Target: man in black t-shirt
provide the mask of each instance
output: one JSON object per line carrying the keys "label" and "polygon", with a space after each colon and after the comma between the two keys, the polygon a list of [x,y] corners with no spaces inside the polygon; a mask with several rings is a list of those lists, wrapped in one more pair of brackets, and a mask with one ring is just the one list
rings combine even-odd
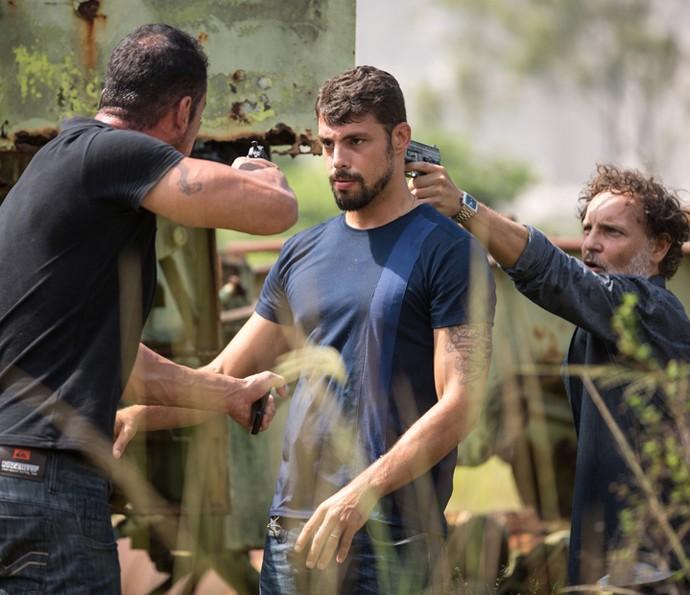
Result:
{"label": "man in black t-shirt", "polygon": [[[107,481],[82,456],[93,447],[93,432],[107,440],[111,438],[117,405],[123,393],[133,401],[217,410],[229,413],[237,422],[249,427],[251,403],[283,380],[267,371],[241,380],[183,367],[160,357],[139,343],[142,327],[151,306],[155,287],[155,246],[156,214],[189,226],[230,228],[256,233],[277,233],[295,223],[296,201],[282,174],[269,161],[239,159],[231,166],[189,158],[201,121],[206,92],[207,60],[198,43],[190,36],[167,25],[147,25],[136,30],[118,45],[110,59],[99,110],[95,119],[77,118],[66,123],[58,136],[38,152],[0,207],[0,542],[0,592],[68,592],[78,584],[90,592],[118,593],[120,589],[117,553],[110,524]],[[264,428],[269,424],[274,405],[270,402]]]}

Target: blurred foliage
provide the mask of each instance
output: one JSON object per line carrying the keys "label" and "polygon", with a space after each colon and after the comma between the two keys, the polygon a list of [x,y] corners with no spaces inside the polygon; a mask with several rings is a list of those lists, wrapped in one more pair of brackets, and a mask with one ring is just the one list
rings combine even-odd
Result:
{"label": "blurred foliage", "polygon": [[652,170],[683,137],[677,119],[687,117],[690,105],[690,87],[685,75],[687,59],[682,40],[690,13],[688,3],[681,0],[578,0],[439,0],[443,5],[461,10],[467,27],[458,38],[457,67],[458,85],[468,106],[480,109],[492,86],[506,86],[505,76],[521,81],[532,80],[549,81],[560,91],[580,93],[593,102],[600,116],[612,153],[617,159],[633,155]]}
{"label": "blurred foliage", "polygon": [[[672,360],[663,367],[654,356],[651,346],[642,342],[638,331],[636,307],[639,299],[637,295],[626,294],[611,323],[618,336],[618,349],[632,368],[626,379],[624,394],[625,403],[643,430],[640,436],[628,437],[629,445],[619,444],[619,448],[624,454],[634,448],[637,462],[644,475],[634,479],[641,489],[631,491],[629,485],[616,485],[619,494],[627,498],[628,506],[620,515],[620,521],[626,544],[614,554],[613,563],[623,568],[639,559],[637,552],[644,551],[648,561],[660,569],[683,567],[683,577],[690,580],[690,564],[686,548],[690,538],[690,392],[690,367],[687,362]],[[620,374],[610,373],[601,384],[615,384]]]}

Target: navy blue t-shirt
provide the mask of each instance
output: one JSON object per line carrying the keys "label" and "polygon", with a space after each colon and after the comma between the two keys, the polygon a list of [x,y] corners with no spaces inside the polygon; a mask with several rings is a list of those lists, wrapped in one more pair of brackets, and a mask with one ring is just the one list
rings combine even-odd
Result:
{"label": "navy blue t-shirt", "polygon": [[141,201],[160,178],[184,156],[171,146],[142,133],[116,129],[96,120],[80,118],[67,122],[57,137],[40,149],[0,207],[0,444],[65,449],[83,449],[90,445],[77,420],[82,419],[111,439],[116,407],[134,362],[144,320],[152,304],[156,278],[155,243],[156,222],[154,214],[140,207]]}
{"label": "navy blue t-shirt", "polygon": [[[322,502],[386,452],[411,425],[438,401],[434,381],[434,329],[469,323],[470,279],[481,278],[485,296],[482,320],[492,322],[495,302],[494,290],[485,255],[466,231],[424,204],[380,228],[361,230],[350,228],[342,215],[290,238],[266,279],[256,310],[263,318],[286,325],[295,324],[309,343],[337,348],[345,363],[349,378],[344,385],[328,378],[319,383],[304,377],[299,381],[290,403],[278,480],[270,514],[305,519]],[[455,449],[426,474],[383,499],[371,518],[408,528],[438,532],[446,529],[442,514],[451,493],[456,454]],[[474,312],[470,320],[479,321]]]}

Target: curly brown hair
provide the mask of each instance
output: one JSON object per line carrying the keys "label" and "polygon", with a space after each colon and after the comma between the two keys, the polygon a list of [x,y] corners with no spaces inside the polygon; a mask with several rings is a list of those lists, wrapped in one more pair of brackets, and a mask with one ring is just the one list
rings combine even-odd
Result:
{"label": "curly brown hair", "polygon": [[683,208],[677,195],[652,177],[647,177],[637,170],[631,169],[622,169],[610,164],[597,164],[596,172],[580,193],[579,200],[581,204],[578,213],[581,221],[583,220],[588,206],[592,199],[599,194],[607,191],[617,194],[626,194],[637,198],[642,204],[649,236],[653,238],[667,237],[671,245],[666,255],[659,265],[659,273],[669,280],[676,272],[683,256],[682,245],[688,240],[690,232],[690,213]]}

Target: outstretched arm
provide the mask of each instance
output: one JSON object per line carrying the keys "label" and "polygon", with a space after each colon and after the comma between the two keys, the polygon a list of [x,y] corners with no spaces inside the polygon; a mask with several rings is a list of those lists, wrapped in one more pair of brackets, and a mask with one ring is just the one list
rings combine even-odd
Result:
{"label": "outstretched arm", "polygon": [[[504,268],[513,267],[528,244],[529,233],[526,227],[506,217],[479,203],[478,213],[463,225],[483,244],[494,259]],[[407,163],[407,169],[423,173],[411,180],[411,191],[420,201],[429,204],[444,214],[451,217],[459,212],[462,192],[453,182],[443,166],[422,162]]]}
{"label": "outstretched arm", "polygon": [[218,227],[258,234],[269,234],[278,233],[291,227],[297,221],[297,202],[294,194],[280,170],[271,162],[261,159],[238,158],[231,166],[207,160],[184,158],[170,169],[142,200],[142,207],[182,224],[194,227]]}
{"label": "outstretched arm", "polygon": [[440,400],[405,432],[391,450],[371,465],[351,482],[321,504],[304,527],[296,543],[296,551],[308,549],[307,566],[325,568],[337,551],[336,559],[339,564],[345,560],[355,533],[364,525],[376,503],[383,496],[398,489],[423,474],[455,448],[471,429],[478,415],[486,380],[491,348],[491,329],[489,324],[481,323],[438,329],[434,331],[435,345],[434,359],[436,388]]}
{"label": "outstretched arm", "polygon": [[[220,412],[227,413],[243,426],[249,428],[251,404],[273,388],[284,385],[284,378],[270,372],[255,372],[273,367],[276,357],[287,350],[286,328],[254,314],[217,358],[205,367],[196,370],[175,364],[141,344],[135,365],[124,394],[124,400],[141,404],[118,411],[114,431],[114,456],[120,457],[127,444],[139,430],[158,430],[199,424]],[[275,411],[275,402],[270,396],[261,429],[265,430],[269,425]],[[278,394],[284,394],[282,387]]]}

